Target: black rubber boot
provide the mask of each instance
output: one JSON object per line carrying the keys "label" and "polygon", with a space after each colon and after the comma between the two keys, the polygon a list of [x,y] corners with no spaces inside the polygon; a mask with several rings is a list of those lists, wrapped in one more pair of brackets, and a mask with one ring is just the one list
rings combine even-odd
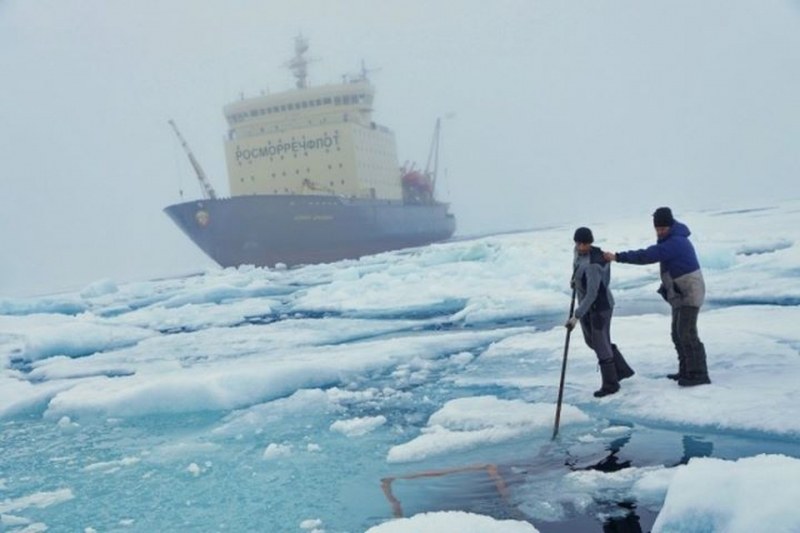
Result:
{"label": "black rubber boot", "polygon": [[671,373],[666,376],[668,378],[675,381],[679,381],[682,377],[687,377],[686,360],[682,355],[679,355],[679,371],[676,373]]}
{"label": "black rubber boot", "polygon": [[679,365],[679,370],[677,373],[673,373],[667,374],[667,378],[675,381],[679,380],[687,375],[684,362],[683,360],[680,360]]}
{"label": "black rubber boot", "polygon": [[602,379],[602,384],[601,388],[593,393],[594,396],[598,398],[616,393],[620,388],[618,377],[613,360],[606,362],[600,363],[600,368]]}
{"label": "black rubber boot", "polygon": [[699,349],[687,357],[685,359],[686,373],[678,379],[678,385],[682,387],[688,387],[712,383],[711,382],[708,374],[706,356],[704,348],[701,343]]}
{"label": "black rubber boot", "polygon": [[687,377],[682,377],[678,379],[678,385],[682,387],[688,387],[706,384],[710,384],[711,381],[707,373],[705,374],[691,374]]}
{"label": "black rubber boot", "polygon": [[676,351],[679,364],[679,369],[677,373],[671,373],[666,375],[667,378],[676,381],[682,377],[686,376],[685,357],[682,348],[682,344],[679,335],[679,321],[680,315],[679,308],[672,308],[671,339]]}
{"label": "black rubber boot", "polygon": [[682,354],[678,351],[679,370],[677,373],[673,373],[667,374],[667,378],[672,380],[677,381],[682,377],[687,376],[687,373],[685,359]]}
{"label": "black rubber boot", "polygon": [[633,376],[635,372],[628,364],[618,349],[617,345],[613,344],[612,343],[613,361],[617,376],[620,381]]}

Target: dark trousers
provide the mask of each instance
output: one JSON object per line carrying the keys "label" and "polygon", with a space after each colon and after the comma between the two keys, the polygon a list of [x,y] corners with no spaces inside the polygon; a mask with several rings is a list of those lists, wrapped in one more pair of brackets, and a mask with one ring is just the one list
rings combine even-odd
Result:
{"label": "dark trousers", "polygon": [[580,320],[581,328],[586,345],[595,352],[597,358],[600,363],[609,362],[613,362],[613,351],[610,336],[610,329],[613,309],[598,311],[591,311],[585,314]]}
{"label": "dark trousers", "polygon": [[680,374],[685,375],[698,374],[707,376],[706,357],[705,348],[698,335],[697,323],[700,308],[691,306],[679,306],[672,309],[671,337],[678,354]]}

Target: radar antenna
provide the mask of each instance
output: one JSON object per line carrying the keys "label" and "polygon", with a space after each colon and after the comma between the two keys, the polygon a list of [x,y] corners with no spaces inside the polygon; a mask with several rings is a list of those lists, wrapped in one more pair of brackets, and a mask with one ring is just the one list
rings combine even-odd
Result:
{"label": "radar antenna", "polygon": [[363,81],[367,82],[369,81],[368,77],[369,73],[378,72],[382,69],[378,68],[367,68],[363,58],[361,61],[361,67],[359,75],[357,81]]}
{"label": "radar antenna", "polygon": [[205,173],[200,165],[172,119],[171,118],[168,122],[174,130],[186,153],[201,185],[205,199],[217,199],[216,193],[211,185]]}

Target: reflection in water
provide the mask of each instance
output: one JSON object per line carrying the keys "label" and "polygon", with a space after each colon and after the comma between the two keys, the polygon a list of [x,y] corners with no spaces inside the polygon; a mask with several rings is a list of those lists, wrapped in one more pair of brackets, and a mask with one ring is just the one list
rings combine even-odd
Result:
{"label": "reflection in water", "polygon": [[[622,501],[624,502],[616,502],[618,506],[627,510],[623,516],[611,517],[605,520],[602,526],[603,533],[642,533],[642,529],[640,523],[640,518],[636,511],[636,506],[634,502]],[[618,456],[619,452],[630,442],[631,434],[629,433],[610,442],[607,448],[609,453],[601,460],[590,466],[577,469],[575,470],[597,470],[607,473],[619,471],[632,466],[631,460],[620,460]]]}
{"label": "reflection in water", "polygon": [[[541,516],[531,519],[538,514],[520,505],[522,499],[528,505],[535,505],[535,494],[516,494],[518,488],[529,486],[532,479],[544,484],[564,475],[564,470],[576,472],[584,471],[617,472],[633,467],[652,465],[655,456],[642,457],[642,439],[631,445],[632,436],[641,436],[645,430],[614,421],[611,425],[617,427],[626,426],[632,430],[613,439],[593,453],[582,447],[566,450],[557,447],[541,453],[532,461],[524,463],[477,464],[400,473],[382,479],[382,489],[395,517],[408,516],[427,511],[458,510],[488,515],[498,519],[530,520],[542,533],[572,533],[576,532],[615,533],[641,533],[650,531],[657,514],[653,510],[638,506],[637,501],[620,495],[609,500],[595,502],[598,506],[592,510],[572,508],[569,502],[564,503],[567,517],[549,521]],[[663,456],[654,463],[670,467],[688,463],[691,458],[713,456],[714,444],[707,435],[681,435],[682,448],[679,461],[676,449],[669,458]],[[658,442],[668,447],[671,440],[665,438],[667,434],[656,431],[648,448],[652,450]],[[606,517],[598,520],[598,514]]]}
{"label": "reflection in water", "polygon": [[683,451],[683,456],[678,464],[687,464],[691,458],[698,457],[710,457],[713,452],[713,443],[699,436],[685,435],[682,437]]}
{"label": "reflection in water", "polygon": [[[610,442],[607,448],[608,454],[601,460],[589,466],[575,469],[576,470],[596,470],[608,473],[618,471],[632,466],[632,462],[628,460],[619,460],[619,453],[630,441],[630,433]],[[610,517],[603,523],[602,528],[603,533],[642,533],[640,518],[636,511],[637,507],[634,502],[617,502],[618,506],[628,510],[622,517]],[[682,435],[682,456],[679,462],[675,466],[688,463],[690,459],[697,457],[712,457],[714,447],[712,442],[701,436],[691,435]],[[566,465],[570,466],[568,460]]]}
{"label": "reflection in water", "polygon": [[603,523],[602,529],[603,533],[642,533],[642,529],[640,523],[640,518],[634,511],[625,516],[620,518],[610,518]]}
{"label": "reflection in water", "polygon": [[[631,461],[620,461],[618,457],[619,452],[630,440],[630,432],[624,436],[616,439],[610,442],[607,448],[609,453],[601,460],[589,466],[580,468],[571,468],[574,470],[596,470],[608,473],[618,471],[631,466]],[[571,467],[575,465],[568,460],[566,464]]]}

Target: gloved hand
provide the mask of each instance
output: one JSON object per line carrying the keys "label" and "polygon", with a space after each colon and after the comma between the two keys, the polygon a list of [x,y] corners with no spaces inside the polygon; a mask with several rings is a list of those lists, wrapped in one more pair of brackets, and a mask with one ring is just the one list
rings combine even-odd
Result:
{"label": "gloved hand", "polygon": [[565,325],[566,328],[571,331],[575,326],[578,322],[578,318],[574,316],[573,316],[568,319],[568,320]]}
{"label": "gloved hand", "polygon": [[665,301],[669,302],[668,293],[667,295],[667,290],[663,283],[662,283],[657,290],[657,292]]}

